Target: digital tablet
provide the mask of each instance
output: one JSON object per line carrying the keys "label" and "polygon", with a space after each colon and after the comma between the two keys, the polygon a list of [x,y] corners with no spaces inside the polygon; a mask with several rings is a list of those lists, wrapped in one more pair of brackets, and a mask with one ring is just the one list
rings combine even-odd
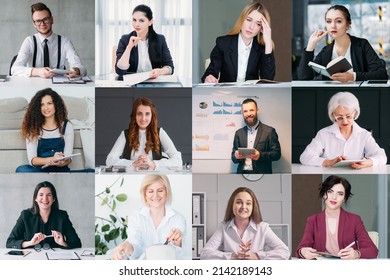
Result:
{"label": "digital tablet", "polygon": [[359,160],[343,160],[338,162],[333,166],[336,167],[350,167],[352,163],[362,162],[365,161],[361,159]]}
{"label": "digital tablet", "polygon": [[253,148],[238,148],[238,151],[245,157],[246,157],[251,154],[254,154],[255,153],[255,149]]}
{"label": "digital tablet", "polygon": [[[57,158],[53,161],[56,162],[66,159],[68,159],[81,155],[81,153],[78,153],[74,154],[68,155],[58,158]],[[45,166],[44,164],[41,168],[43,169],[46,168],[50,166],[51,165],[47,164]]]}
{"label": "digital tablet", "polygon": [[72,73],[76,73],[75,71],[63,69],[51,69],[50,72],[60,75],[68,74]]}
{"label": "digital tablet", "polygon": [[31,253],[31,251],[23,250],[11,250],[6,253],[7,254],[9,255],[22,256],[24,257]]}
{"label": "digital tablet", "polygon": [[341,257],[337,255],[335,255],[325,252],[315,252],[318,254],[322,256],[322,257],[331,258],[335,258],[340,259]]}

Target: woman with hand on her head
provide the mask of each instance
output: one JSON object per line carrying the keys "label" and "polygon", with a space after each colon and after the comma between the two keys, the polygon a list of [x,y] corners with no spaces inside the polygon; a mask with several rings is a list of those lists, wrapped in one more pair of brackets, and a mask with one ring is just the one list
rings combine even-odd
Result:
{"label": "woman with hand on her head", "polygon": [[134,101],[131,116],[129,127],[121,133],[106,159],[106,165],[117,165],[132,166],[141,169],[154,170],[162,166],[168,167],[169,166],[181,167],[182,164],[181,153],[177,151],[172,141],[164,130],[158,127],[157,111],[152,101],[148,98],[139,98]]}
{"label": "woman with hand on her head", "polygon": [[[330,79],[341,82],[372,80],[387,80],[388,77],[384,63],[380,59],[370,44],[366,39],[349,35],[347,31],[351,28],[351,17],[347,8],[341,5],[334,5],[328,9],[325,15],[326,27],[325,31],[321,30],[313,32],[310,37],[306,48],[301,59],[298,71],[298,76],[299,80],[313,80],[317,74],[308,64],[311,61],[326,67],[329,62],[340,56],[345,57],[352,66],[352,69],[346,72],[333,74]],[[314,53],[317,43],[324,39],[328,35],[334,39],[331,44],[325,46],[314,59]],[[329,77],[321,76],[321,79],[329,80]]]}
{"label": "woman with hand on her head", "polygon": [[38,250],[47,244],[52,248],[72,249],[81,247],[81,242],[72,224],[66,211],[59,209],[59,203],[55,187],[49,182],[45,181],[38,184],[34,190],[33,199],[33,206],[29,209],[23,210],[7,240],[6,248],[35,248]]}
{"label": "woman with hand on her head", "polygon": [[150,78],[156,78],[160,75],[169,75],[173,74],[174,68],[173,62],[164,36],[156,33],[153,27],[153,14],[151,8],[145,5],[139,5],[134,8],[132,15],[132,25],[134,29],[130,34],[124,35],[120,39],[116,53],[116,65],[115,69],[117,74],[121,76],[129,73],[144,72],[151,71]]}
{"label": "woman with hand on her head", "polygon": [[[61,157],[72,154],[73,150],[74,136],[73,126],[67,117],[67,110],[64,102],[60,95],[50,88],[46,88],[37,92],[30,102],[23,120],[21,132],[22,137],[26,139],[27,153],[29,164],[20,166],[16,169],[16,172],[70,172],[68,165],[71,163],[71,159],[57,160]],[[49,165],[49,167],[42,169],[42,165]]]}
{"label": "woman with hand on her head", "polygon": [[357,215],[343,210],[342,206],[352,196],[350,183],[344,178],[332,175],[327,178],[320,186],[319,196],[324,199],[325,208],[323,212],[310,216],[307,220],[306,225],[302,239],[297,248],[296,254],[297,258],[314,259],[320,257],[319,252],[323,252],[338,256],[342,259],[377,258],[378,252],[377,248],[370,238],[359,215]]}
{"label": "woman with hand on her head", "polygon": [[129,220],[128,227],[128,239],[114,249],[112,259],[119,260],[128,258],[133,259],[138,259],[145,251],[149,247],[156,244],[168,244],[175,247],[177,259],[183,258],[185,251],[183,242],[186,235],[186,222],[183,215],[171,208],[172,193],[169,178],[165,175],[145,175],[141,185],[140,192],[142,198],[145,205],[140,211]]}
{"label": "woman with hand on her head", "polygon": [[304,165],[329,167],[334,165],[338,162],[344,160],[363,160],[351,164],[351,167],[358,169],[379,165],[385,165],[387,161],[385,152],[375,141],[370,132],[360,127],[355,121],[359,117],[360,113],[359,101],[352,93],[346,92],[340,92],[332,96],[328,104],[328,115],[333,124],[320,130],[315,137],[300,156],[300,162]]}
{"label": "woman with hand on her head", "polygon": [[277,236],[271,229],[267,223],[262,221],[259,205],[256,197],[254,193],[251,189],[244,187],[240,187],[233,192],[229,199],[225,214],[224,220],[210,238],[201,252],[200,259],[218,259],[227,260],[232,259],[236,260],[285,259],[289,259],[290,253],[288,248]]}
{"label": "woman with hand on her head", "polygon": [[216,45],[210,55],[210,64],[201,79],[203,83],[242,82],[249,80],[268,79],[273,81],[275,74],[275,60],[273,50],[273,43],[271,35],[270,18],[268,11],[264,6],[258,2],[254,2],[247,5],[242,11],[234,26],[227,35],[216,38]]}

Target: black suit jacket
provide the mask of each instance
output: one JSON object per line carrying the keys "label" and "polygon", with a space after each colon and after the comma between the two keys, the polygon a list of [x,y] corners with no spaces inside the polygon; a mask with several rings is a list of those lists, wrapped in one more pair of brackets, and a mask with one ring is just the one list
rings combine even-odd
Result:
{"label": "black suit jacket", "polygon": [[[205,79],[210,74],[217,78],[219,77],[219,82],[236,82],[237,78],[238,64],[238,35],[227,35],[216,38],[216,45],[210,55],[211,62],[201,79],[203,83]],[[265,54],[265,47],[258,43],[256,37],[253,40],[251,51],[249,57],[245,80],[256,80],[260,78],[265,79],[273,80],[275,75],[275,61],[273,52],[270,54]]]}
{"label": "black suit jacket", "polygon": [[[250,173],[259,174],[272,174],[272,161],[280,160],[281,154],[281,150],[280,145],[278,140],[278,136],[274,128],[271,127],[260,122],[254,144],[254,148],[260,152],[260,158],[256,161],[252,159],[253,168],[253,172]],[[243,172],[243,168],[245,164],[245,159],[238,160],[235,156],[235,151],[239,148],[243,148],[247,147],[247,136],[248,130],[247,126],[246,126],[236,131],[234,139],[232,152],[231,157],[233,162],[238,164],[237,173],[239,174]]]}
{"label": "black suit jacket", "polygon": [[[138,49],[135,45],[131,51],[130,56],[130,66],[127,70],[123,70],[117,67],[118,60],[121,58],[130,40],[131,36],[137,36],[136,32],[134,31],[129,34],[123,35],[120,40],[118,46],[116,53],[116,60],[115,69],[117,74],[121,76],[126,74],[133,73],[137,73],[138,61]],[[173,61],[164,36],[160,34],[157,34],[157,47],[160,51],[161,57],[160,61],[151,61],[152,67],[153,69],[157,68],[161,68],[165,66],[170,66],[172,70],[173,75],[174,68]]]}
{"label": "black suit jacket", "polygon": [[[373,80],[387,80],[388,77],[384,62],[380,60],[380,59],[370,44],[366,39],[356,37],[349,35],[351,42],[351,56],[353,71],[356,72],[356,81]],[[319,79],[330,80],[328,77],[320,75],[307,65],[314,57],[314,51],[307,51],[305,50],[299,65],[298,74],[298,80],[312,80],[317,76]],[[315,58],[313,62],[325,66],[331,61],[334,44],[334,40],[331,44],[325,46]]]}
{"label": "black suit jacket", "polygon": [[[30,241],[35,233],[43,233],[47,235],[51,235],[51,230],[60,231],[68,245],[65,249],[77,248],[81,247],[81,242],[70,220],[66,211],[60,210],[52,210],[46,225],[48,231],[44,233],[44,227],[40,215],[34,215],[29,208],[22,211],[18,219],[7,240],[6,245],[7,248],[14,248],[21,249],[21,245],[23,241]],[[54,238],[48,238],[41,242],[42,244],[47,243],[53,248],[61,246],[54,242]]]}

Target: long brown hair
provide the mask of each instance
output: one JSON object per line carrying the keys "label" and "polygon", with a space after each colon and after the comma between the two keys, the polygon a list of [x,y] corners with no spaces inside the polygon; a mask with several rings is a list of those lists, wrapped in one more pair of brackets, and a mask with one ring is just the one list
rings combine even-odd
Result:
{"label": "long brown hair", "polygon": [[52,210],[58,210],[59,208],[59,204],[57,196],[56,190],[53,184],[47,181],[46,181],[39,183],[35,188],[33,195],[32,203],[31,212],[35,215],[39,214],[39,207],[36,201],[35,200],[37,197],[38,193],[41,188],[49,188],[52,194],[54,201],[51,207]]}
{"label": "long brown hair", "polygon": [[[228,32],[228,35],[236,35],[240,33],[243,24],[246,19],[251,12],[256,10],[264,16],[268,22],[268,23],[271,27],[271,19],[268,11],[264,5],[258,2],[253,2],[244,7],[244,8],[241,12],[235,24],[232,29]],[[257,36],[258,43],[261,45],[265,45],[262,33],[261,31]]]}
{"label": "long brown hair", "polygon": [[233,208],[234,200],[238,193],[242,192],[246,192],[251,196],[253,205],[252,213],[250,217],[256,225],[262,222],[262,218],[261,216],[259,204],[254,192],[250,189],[246,187],[239,187],[232,193],[229,199],[225,213],[224,221],[228,222],[229,221],[234,218]]}
{"label": "long brown hair", "polygon": [[132,109],[130,122],[129,127],[129,136],[128,134],[129,144],[130,148],[134,151],[138,151],[140,143],[139,140],[139,127],[136,121],[137,110],[140,105],[147,106],[151,108],[151,112],[152,114],[150,123],[146,129],[146,141],[145,152],[149,154],[149,151],[153,150],[160,154],[160,141],[158,131],[158,126],[157,111],[152,101],[148,98],[138,98],[134,101]]}
{"label": "long brown hair", "polygon": [[22,137],[25,139],[33,140],[40,136],[42,127],[45,123],[45,117],[41,111],[41,104],[43,96],[51,96],[55,109],[55,120],[60,132],[62,131],[62,125],[65,120],[67,120],[67,111],[66,106],[63,100],[59,94],[50,88],[46,88],[37,92],[31,100],[29,104],[22,123],[21,132]]}

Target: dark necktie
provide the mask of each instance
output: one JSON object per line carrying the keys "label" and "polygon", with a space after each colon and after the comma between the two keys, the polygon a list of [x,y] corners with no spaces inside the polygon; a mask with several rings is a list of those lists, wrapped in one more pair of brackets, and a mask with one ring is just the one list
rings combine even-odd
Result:
{"label": "dark necktie", "polygon": [[49,52],[48,46],[47,44],[48,40],[46,38],[44,41],[45,45],[44,46],[44,67],[50,67]]}

